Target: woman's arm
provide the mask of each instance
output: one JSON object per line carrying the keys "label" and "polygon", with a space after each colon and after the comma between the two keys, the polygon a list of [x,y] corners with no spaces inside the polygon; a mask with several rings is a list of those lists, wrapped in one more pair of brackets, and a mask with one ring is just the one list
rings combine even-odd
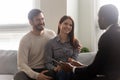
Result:
{"label": "woman's arm", "polygon": [[53,55],[53,51],[52,44],[52,40],[51,40],[46,44],[45,51],[45,65],[47,69],[54,69],[55,65],[54,67],[52,59]]}

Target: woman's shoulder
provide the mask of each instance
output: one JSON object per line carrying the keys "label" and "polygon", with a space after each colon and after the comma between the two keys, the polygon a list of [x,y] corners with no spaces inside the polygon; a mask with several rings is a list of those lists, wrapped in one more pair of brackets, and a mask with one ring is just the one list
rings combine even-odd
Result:
{"label": "woman's shoulder", "polygon": [[49,40],[48,43],[48,44],[52,44],[55,43],[57,36],[55,36],[55,37]]}
{"label": "woman's shoulder", "polygon": [[54,31],[50,29],[45,28],[44,31],[48,34],[52,35],[56,35],[55,31]]}

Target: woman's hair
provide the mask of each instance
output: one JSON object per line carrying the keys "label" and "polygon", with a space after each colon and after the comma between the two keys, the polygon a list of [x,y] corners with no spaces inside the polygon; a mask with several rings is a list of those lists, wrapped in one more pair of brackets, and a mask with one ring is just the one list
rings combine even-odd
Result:
{"label": "woman's hair", "polygon": [[[76,38],[75,40],[74,33],[74,22],[72,18],[69,16],[65,15],[60,19],[59,24],[62,24],[66,19],[70,19],[72,22],[72,29],[70,33],[68,35],[70,39],[70,43],[72,47],[73,45],[73,48],[77,49],[78,48],[79,50],[80,46],[79,42]],[[61,33],[60,32],[60,29],[58,25],[58,30],[57,34]]]}

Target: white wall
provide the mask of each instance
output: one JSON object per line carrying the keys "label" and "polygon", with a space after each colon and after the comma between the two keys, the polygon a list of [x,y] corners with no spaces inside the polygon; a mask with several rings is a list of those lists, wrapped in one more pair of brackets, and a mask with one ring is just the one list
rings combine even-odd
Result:
{"label": "white wall", "polygon": [[41,0],[40,4],[40,8],[44,13],[46,22],[46,26],[51,29],[52,29],[56,32],[57,32],[58,24],[59,19],[64,15],[67,13],[67,8],[66,3],[67,5],[66,0]]}
{"label": "white wall", "polygon": [[75,36],[78,36],[78,34],[79,28],[78,30],[79,25],[78,22],[79,16],[78,12],[79,14],[79,7],[78,9],[79,1],[80,0],[67,0],[67,15],[71,16],[73,18],[75,25],[75,29],[74,33],[75,31]]}
{"label": "white wall", "polygon": [[96,45],[96,38],[95,34],[96,36],[95,27],[95,14],[94,10],[95,12],[94,8],[95,10],[94,5],[95,5],[94,2],[95,4],[94,0],[79,0],[79,23],[78,21],[79,27],[78,26],[79,30],[78,35],[80,36],[78,36],[81,41],[82,45],[89,48],[91,51],[96,51],[97,46]]}

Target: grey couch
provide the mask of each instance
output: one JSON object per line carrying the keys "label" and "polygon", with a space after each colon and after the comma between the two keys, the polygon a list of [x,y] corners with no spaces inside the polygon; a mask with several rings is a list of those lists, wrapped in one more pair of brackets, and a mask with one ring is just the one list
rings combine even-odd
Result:
{"label": "grey couch", "polygon": [[0,80],[12,80],[13,79],[13,75],[17,72],[17,59],[16,54],[17,56],[17,51],[13,50],[0,50]]}
{"label": "grey couch", "polygon": [[[17,68],[17,51],[13,50],[0,50],[0,80],[13,80],[13,78],[14,74],[18,71]],[[89,64],[93,61],[95,54],[96,53],[83,53],[79,54],[79,61],[85,64]]]}

